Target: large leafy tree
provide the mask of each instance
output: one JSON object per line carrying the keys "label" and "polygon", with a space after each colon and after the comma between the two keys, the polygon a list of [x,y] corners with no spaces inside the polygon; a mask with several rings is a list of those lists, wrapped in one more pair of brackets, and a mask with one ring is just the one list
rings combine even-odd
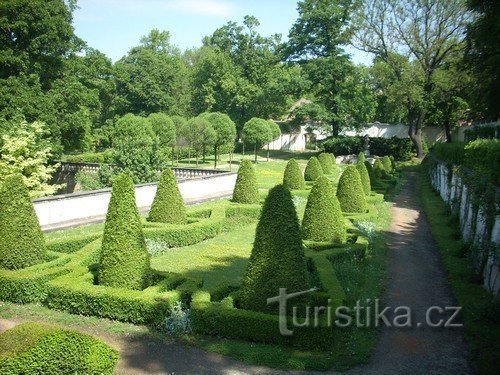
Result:
{"label": "large leafy tree", "polygon": [[412,94],[420,90],[419,95],[408,95],[406,99],[407,105],[407,119],[409,126],[409,135],[417,151],[418,157],[423,157],[422,132],[429,110],[435,88],[434,80],[436,72],[444,66],[450,56],[462,45],[465,28],[469,15],[465,9],[463,0],[437,0],[433,1],[413,0],[371,0],[365,2],[364,7],[358,12],[356,24],[359,28],[356,34],[355,43],[359,48],[374,55],[393,69],[396,75],[400,74],[400,58],[394,56],[404,56],[414,69],[419,81],[413,88]]}

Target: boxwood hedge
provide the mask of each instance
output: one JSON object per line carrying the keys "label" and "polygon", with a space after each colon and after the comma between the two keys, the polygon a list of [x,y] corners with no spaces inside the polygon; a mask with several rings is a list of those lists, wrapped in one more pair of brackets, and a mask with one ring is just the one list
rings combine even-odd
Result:
{"label": "boxwood hedge", "polygon": [[247,204],[254,204],[259,202],[259,195],[256,177],[252,162],[250,160],[244,159],[242,161],[239,169],[235,186],[233,193],[233,202]]}
{"label": "boxwood hedge", "polygon": [[318,177],[323,175],[323,170],[319,161],[318,158],[313,156],[309,160],[306,166],[305,172],[304,173],[304,177],[305,181],[315,181]]}
{"label": "boxwood hedge", "polygon": [[295,159],[290,159],[287,164],[284,172],[283,183],[284,186],[291,190],[300,190],[305,189],[305,181],[301,170],[298,163]]}
{"label": "boxwood hedge", "polygon": [[359,172],[355,166],[350,165],[343,172],[339,180],[337,191],[337,195],[343,212],[356,212],[361,213],[366,212],[368,208]]}
{"label": "boxwood hedge", "polygon": [[186,209],[178,187],[177,181],[174,174],[170,168],[166,168],[162,173],[159,181],[156,194],[149,213],[148,220],[152,222],[170,223],[177,224],[185,224],[187,221]]}

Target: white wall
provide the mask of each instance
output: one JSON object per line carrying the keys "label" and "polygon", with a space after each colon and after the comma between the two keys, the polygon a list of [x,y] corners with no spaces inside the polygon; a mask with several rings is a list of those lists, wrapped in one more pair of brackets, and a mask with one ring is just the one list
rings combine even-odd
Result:
{"label": "white wall", "polygon": [[[34,205],[40,224],[44,230],[56,229],[88,222],[100,221],[105,217],[111,196],[111,188],[88,192],[76,193],[58,196],[35,199]],[[179,189],[186,205],[212,199],[230,196],[233,191],[237,175],[234,171],[215,175],[183,180],[178,181]],[[143,211],[149,209],[156,193],[157,183],[136,185],[135,189],[136,203],[139,209]]]}

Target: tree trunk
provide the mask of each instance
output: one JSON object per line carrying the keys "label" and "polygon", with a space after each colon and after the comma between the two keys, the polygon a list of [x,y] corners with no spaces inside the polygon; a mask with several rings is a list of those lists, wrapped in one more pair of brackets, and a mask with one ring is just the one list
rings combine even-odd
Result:
{"label": "tree trunk", "polygon": [[245,154],[245,144],[243,141],[242,146],[242,153],[244,157]]}
{"label": "tree trunk", "polygon": [[196,168],[198,168],[199,164],[198,152],[197,151],[195,155],[196,163]]}
{"label": "tree trunk", "polygon": [[172,146],[172,152],[171,163],[172,167],[174,167],[175,157],[175,146]]}
{"label": "tree trunk", "polygon": [[255,163],[257,163],[257,148],[255,144],[254,149],[254,155]]}
{"label": "tree trunk", "polygon": [[191,150],[189,147],[188,152],[188,163],[190,166],[191,162]]}
{"label": "tree trunk", "polygon": [[445,127],[446,142],[449,143],[453,142],[452,141],[451,130],[451,125],[449,120],[446,120],[444,125]]}
{"label": "tree trunk", "polygon": [[424,153],[422,141],[422,126],[424,122],[426,114],[426,110],[421,110],[415,122],[411,121],[409,127],[408,134],[416,150],[418,158],[423,159],[425,155]]}
{"label": "tree trunk", "polygon": [[217,146],[214,146],[214,169],[218,168],[217,167],[218,154],[217,151]]}
{"label": "tree trunk", "polygon": [[269,143],[267,146],[267,160],[269,163]]}
{"label": "tree trunk", "polygon": [[229,165],[230,172],[232,169],[232,162],[233,152],[231,150],[230,154]]}
{"label": "tree trunk", "polygon": [[333,121],[332,122],[331,124],[332,128],[332,136],[337,137],[339,135],[340,129],[340,128],[337,122]]}
{"label": "tree trunk", "polygon": [[202,151],[202,162],[205,163],[206,159],[205,160],[206,152],[206,146],[207,145],[203,144]]}

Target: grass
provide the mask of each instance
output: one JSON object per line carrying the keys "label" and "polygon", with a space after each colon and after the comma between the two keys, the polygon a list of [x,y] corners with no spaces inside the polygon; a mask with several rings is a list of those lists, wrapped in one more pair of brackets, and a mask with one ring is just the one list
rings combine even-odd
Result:
{"label": "grass", "polygon": [[431,227],[431,232],[438,245],[443,263],[448,274],[448,279],[458,303],[462,308],[462,318],[464,323],[465,337],[469,347],[471,361],[481,374],[497,374],[500,349],[498,342],[500,335],[500,302],[484,289],[471,266],[471,261],[464,254],[464,243],[455,235],[459,231],[458,224],[450,216],[449,210],[438,194],[433,190],[427,177],[423,176],[421,180],[420,192],[421,202]]}

